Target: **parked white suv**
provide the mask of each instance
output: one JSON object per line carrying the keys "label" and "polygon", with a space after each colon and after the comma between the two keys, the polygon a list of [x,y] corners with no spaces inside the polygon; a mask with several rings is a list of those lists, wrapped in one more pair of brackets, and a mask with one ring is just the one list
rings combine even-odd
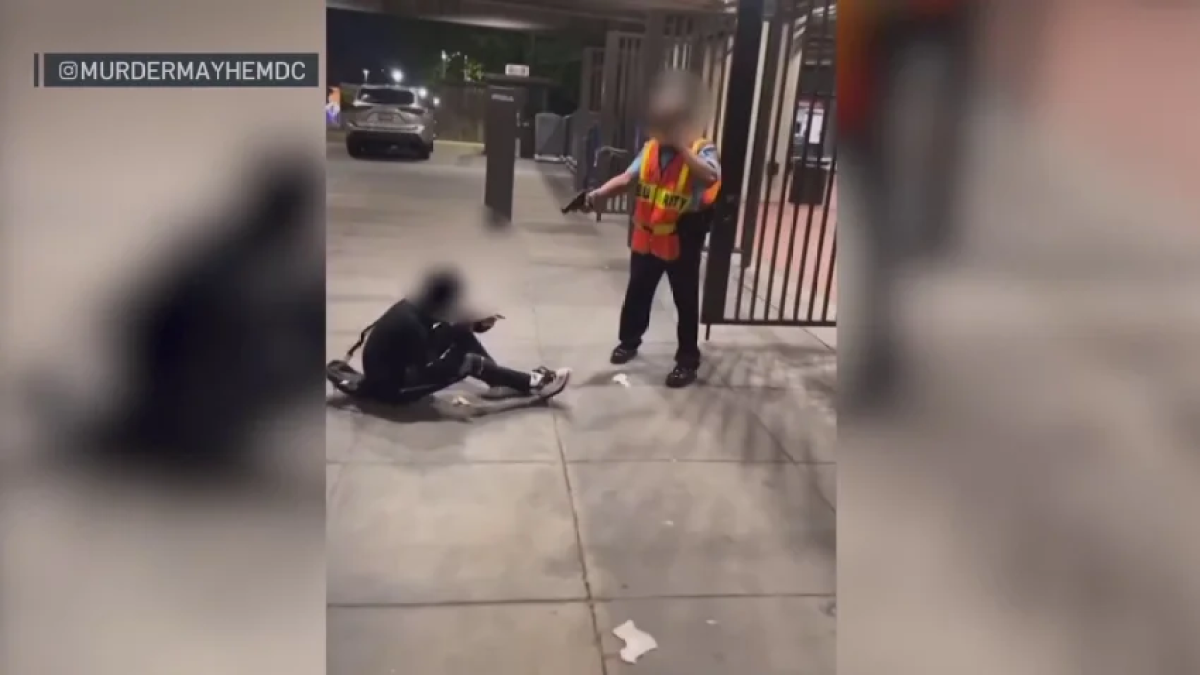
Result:
{"label": "parked white suv", "polygon": [[436,136],[434,116],[431,103],[422,99],[418,89],[393,85],[363,85],[357,93],[350,110],[342,112],[347,132],[346,147],[351,157],[361,157],[371,151],[394,152],[408,152],[427,160],[432,153]]}

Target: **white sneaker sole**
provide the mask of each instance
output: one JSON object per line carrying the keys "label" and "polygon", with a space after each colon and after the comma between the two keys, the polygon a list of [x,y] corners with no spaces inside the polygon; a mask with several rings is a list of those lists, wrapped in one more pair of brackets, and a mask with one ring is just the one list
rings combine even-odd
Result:
{"label": "white sneaker sole", "polygon": [[555,371],[555,380],[544,389],[537,392],[537,397],[542,400],[549,400],[563,391],[569,383],[571,372],[570,368],[561,368]]}

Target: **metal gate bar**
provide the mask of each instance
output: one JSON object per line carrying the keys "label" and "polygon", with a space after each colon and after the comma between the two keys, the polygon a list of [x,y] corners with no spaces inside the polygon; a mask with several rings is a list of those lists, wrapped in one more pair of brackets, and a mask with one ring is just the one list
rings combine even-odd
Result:
{"label": "metal gate bar", "polygon": [[[835,284],[837,221],[834,211],[837,153],[831,126],[835,97],[832,74],[836,4],[831,0],[776,0],[763,45],[762,0],[741,0],[729,69],[730,81],[724,107],[723,143],[724,185],[709,249],[702,305],[703,324],[836,326]],[[709,82],[723,64],[719,58],[705,74]],[[736,242],[741,244],[737,273],[732,275]],[[758,16],[754,26],[744,24],[744,18]]]}
{"label": "metal gate bar", "polygon": [[578,109],[567,118],[567,154],[565,164],[574,174],[574,187],[578,190],[588,188],[594,161],[593,157],[596,147],[600,146],[598,137],[600,126],[601,103],[603,99],[603,85],[604,49],[594,47],[585,47],[582,51],[579,105]]}
{"label": "metal gate bar", "polygon": [[[644,36],[634,33],[611,31],[607,35],[603,61],[603,71],[601,93],[601,147],[594,148],[588,161],[593,163],[588,187],[595,187],[613,175],[618,163],[631,151],[636,139],[636,114],[637,98],[642,80],[640,62]],[[628,194],[621,194],[607,200],[595,217],[600,218],[602,214],[627,213],[632,206]]]}
{"label": "metal gate bar", "polygon": [[[819,21],[814,22],[814,12],[806,15],[804,28],[801,38],[801,62],[798,69],[791,115],[792,122],[789,128],[794,132],[800,101],[805,89],[805,65],[816,42],[813,38],[820,31],[827,31],[831,23],[826,14],[822,14]],[[793,154],[795,150],[795,141],[788,144],[784,170],[784,192],[789,184],[789,173],[792,182],[809,180],[805,171],[808,167],[811,145],[808,141],[807,130],[811,130],[816,108],[810,105],[807,111],[804,127],[806,134],[801,138],[800,173],[793,171]],[[796,230],[800,213],[798,208],[793,211],[784,270],[781,300],[779,304],[779,318],[783,320],[791,272],[790,264],[795,251]],[[798,320],[798,304],[803,294],[803,283],[808,254],[808,245],[814,210],[809,207],[795,295],[797,306],[792,318]],[[772,249],[774,259],[778,253],[782,231],[783,211],[781,207],[776,220],[775,237]],[[767,283],[767,299],[773,298],[775,274],[770,274]],[[822,225],[822,234],[818,239],[818,262],[824,245],[824,225]],[[758,277],[756,273],[754,295],[751,301],[751,315],[754,315],[754,306],[757,295]],[[829,202],[826,198],[822,222],[827,223]],[[824,146],[824,135],[828,127],[822,124],[820,146]],[[764,241],[759,250],[760,259],[765,246]],[[790,64],[790,50],[784,53]],[[761,270],[761,265],[756,265],[756,272]],[[814,276],[813,289],[816,283]]]}
{"label": "metal gate bar", "polygon": [[740,0],[737,6],[733,45],[730,56],[730,74],[726,95],[726,112],[721,134],[722,156],[722,190],[716,206],[716,220],[710,238],[710,249],[701,307],[702,321],[710,325],[724,322],[727,288],[739,214],[746,162],[750,128],[752,123],[754,90],[757,77],[764,13],[763,0]]}
{"label": "metal gate bar", "polygon": [[[777,1],[776,13],[768,24],[767,42],[762,60],[764,69],[761,80],[756,123],[751,158],[749,185],[746,196],[745,210],[741,218],[740,252],[744,255],[753,252],[761,195],[760,188],[764,170],[767,174],[766,197],[769,201],[773,174],[775,142],[772,146],[770,163],[759,162],[766,149],[767,137],[770,131],[771,111],[772,100],[775,96],[779,48],[779,42],[785,27],[785,20],[790,18]],[[737,296],[735,302],[735,318],[739,317],[745,284],[746,265],[739,265]],[[757,296],[758,274],[754,278],[754,290],[751,296],[751,316]],[[754,270],[760,269],[764,249],[760,245]],[[781,111],[784,96],[779,96]],[[790,9],[791,2],[780,0],[787,3]],[[780,122],[776,118],[775,127]],[[785,59],[785,74],[787,64]],[[791,30],[788,35],[790,41]]]}
{"label": "metal gate bar", "polygon": [[[803,323],[809,325],[826,325],[831,323],[828,308],[833,291],[832,276],[837,257],[830,256],[822,315],[815,319],[816,298],[830,212],[834,197],[833,193],[837,162],[837,150],[835,145],[829,164],[829,177],[824,187],[823,210],[817,242],[817,249],[809,285],[808,311]],[[827,147],[835,93],[832,78],[820,77],[814,87],[797,86],[797,93],[804,93],[806,87],[808,96],[812,101],[807,110],[800,165],[803,170],[809,167],[809,154],[813,147],[808,141],[817,110],[816,103],[821,103],[823,112],[822,123],[816,146],[823,155]],[[815,12],[809,15],[804,37],[804,44],[801,60],[801,78],[807,65],[814,65],[819,72],[833,63],[828,51],[833,39],[832,31],[831,0],[824,0],[819,18],[814,19]],[[801,260],[791,318],[800,322],[799,312],[804,290],[804,274],[807,268],[809,250],[808,241],[813,228],[814,209],[809,208],[805,225],[805,243],[801,250]],[[793,215],[792,234],[793,242],[799,213],[798,209]],[[789,255],[794,253],[794,246],[789,244]],[[836,247],[831,245],[831,251],[836,253]],[[783,312],[782,305],[779,312],[782,318]]]}
{"label": "metal gate bar", "polygon": [[722,116],[727,104],[727,95],[729,87],[729,74],[726,68],[732,56],[732,47],[731,43],[733,31],[721,26],[709,44],[710,57],[713,61],[715,76],[715,89],[717,93],[713,103],[714,113],[712,132],[715,141],[722,145],[724,144],[724,133]]}
{"label": "metal gate bar", "polygon": [[587,47],[582,50],[581,69],[581,92],[579,106],[579,110],[586,112],[599,112],[600,108],[599,103],[602,99],[603,85],[603,65],[604,53],[602,49],[594,47]]}

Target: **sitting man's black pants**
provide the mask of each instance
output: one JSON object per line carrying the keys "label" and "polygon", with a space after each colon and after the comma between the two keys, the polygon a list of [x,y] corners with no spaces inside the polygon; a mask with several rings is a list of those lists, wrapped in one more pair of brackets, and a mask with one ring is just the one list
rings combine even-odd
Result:
{"label": "sitting man's black pants", "polygon": [[493,387],[506,387],[521,393],[529,393],[531,389],[531,374],[500,366],[494,361],[468,326],[448,327],[437,334],[432,347],[439,356],[425,364],[396,367],[400,359],[387,363],[373,358],[374,363],[368,362],[368,354],[364,353],[364,393],[370,397],[387,403],[404,404],[413,402],[445,389],[468,377],[474,377]]}
{"label": "sitting man's black pants", "polygon": [[680,243],[680,256],[674,261],[666,261],[649,254],[631,253],[630,275],[620,319],[619,341],[623,348],[635,350],[639,347],[649,324],[655,294],[663,274],[667,276],[678,315],[677,333],[678,345],[675,360],[679,365],[694,368],[699,366],[701,357],[699,347],[700,293],[700,273],[703,247],[711,220],[711,214],[707,212],[692,212],[683,215],[678,224]]}

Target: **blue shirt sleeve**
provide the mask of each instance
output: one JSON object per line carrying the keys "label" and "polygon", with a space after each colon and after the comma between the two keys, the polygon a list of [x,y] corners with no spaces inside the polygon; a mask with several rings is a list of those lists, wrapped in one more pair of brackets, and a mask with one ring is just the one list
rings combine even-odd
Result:
{"label": "blue shirt sleeve", "polygon": [[704,160],[717,173],[719,181],[721,171],[720,158],[715,145],[709,144],[702,148],[698,154],[700,158]]}
{"label": "blue shirt sleeve", "polygon": [[642,148],[626,170],[625,173],[635,179],[639,177],[646,149],[644,145]]}

